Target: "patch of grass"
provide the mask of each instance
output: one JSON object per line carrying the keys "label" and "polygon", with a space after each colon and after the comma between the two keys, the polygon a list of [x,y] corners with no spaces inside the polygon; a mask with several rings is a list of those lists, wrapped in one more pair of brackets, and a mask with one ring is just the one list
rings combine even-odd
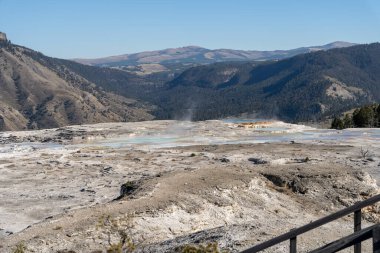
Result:
{"label": "patch of grass", "polygon": [[109,253],[122,253],[123,247],[123,246],[120,242],[116,244],[111,244],[107,250],[106,252]]}
{"label": "patch of grass", "polygon": [[12,252],[13,253],[25,253],[27,249],[25,245],[23,244],[25,243],[20,242],[22,243],[18,243],[15,248]]}
{"label": "patch of grass", "polygon": [[[135,251],[136,247],[136,246],[129,235],[128,234],[128,227],[127,230],[121,228],[118,221],[114,219],[109,215],[104,215],[100,217],[98,222],[97,229],[101,229],[104,230],[107,235],[108,239],[108,243],[109,245],[107,249],[106,250],[107,253],[131,253]],[[111,235],[113,234],[117,234],[118,235],[118,239],[117,243],[111,242]],[[128,226],[131,227],[131,225]]]}

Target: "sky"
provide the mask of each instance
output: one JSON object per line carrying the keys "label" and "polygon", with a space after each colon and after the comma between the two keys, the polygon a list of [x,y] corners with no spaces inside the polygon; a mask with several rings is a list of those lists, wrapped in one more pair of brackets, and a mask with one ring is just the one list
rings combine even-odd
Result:
{"label": "sky", "polygon": [[69,59],[74,58],[93,58],[192,45],[213,49],[223,48],[249,50],[264,50],[289,49],[305,46],[320,45],[335,41],[344,41],[360,43],[380,42],[380,0],[374,0],[0,0],[0,31],[4,32],[13,43],[28,47],[50,56]]}

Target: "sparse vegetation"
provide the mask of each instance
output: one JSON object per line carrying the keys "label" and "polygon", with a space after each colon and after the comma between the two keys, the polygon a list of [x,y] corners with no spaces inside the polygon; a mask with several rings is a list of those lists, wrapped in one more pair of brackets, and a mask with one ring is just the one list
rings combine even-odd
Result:
{"label": "sparse vegetation", "polygon": [[[130,218],[128,215],[127,222],[127,226],[124,228],[121,227],[119,221],[113,218],[109,215],[102,215],[99,219],[97,226],[98,231],[100,229],[105,233],[107,237],[108,247],[106,250],[107,253],[131,253],[135,250],[136,246],[133,241],[129,234],[129,230],[133,227],[130,222]],[[112,240],[112,236],[116,236],[117,237],[116,242]]]}
{"label": "sparse vegetation", "polygon": [[362,147],[360,149],[360,157],[364,159],[368,157],[369,155],[369,149],[366,149]]}
{"label": "sparse vegetation", "polygon": [[27,249],[23,242],[22,242],[18,244],[17,244],[15,248],[12,253],[25,253]]}
{"label": "sparse vegetation", "polygon": [[214,243],[210,243],[205,246],[206,245],[186,245],[182,247],[182,253],[226,253],[229,251],[221,251],[219,248],[217,243],[216,242]]}

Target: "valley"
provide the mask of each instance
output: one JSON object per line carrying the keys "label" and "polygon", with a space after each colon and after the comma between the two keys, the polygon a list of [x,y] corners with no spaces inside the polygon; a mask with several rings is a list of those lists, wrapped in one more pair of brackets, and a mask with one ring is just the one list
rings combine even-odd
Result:
{"label": "valley", "polygon": [[[89,124],[105,122],[123,122],[153,120],[198,120],[221,119],[228,117],[244,117],[275,118],[289,122],[319,122],[329,120],[346,111],[377,102],[380,96],[378,86],[379,75],[377,70],[380,48],[378,43],[366,45],[335,44],[315,50],[299,51],[295,56],[278,60],[256,61],[220,59],[221,61],[201,63],[197,57],[189,59],[187,63],[169,62],[166,69],[176,70],[172,72],[160,72],[161,67],[152,61],[143,64],[156,64],[153,68],[147,66],[141,67],[130,65],[119,68],[84,65],[76,62],[49,57],[33,50],[13,44],[6,40],[0,41],[0,78],[1,84],[0,97],[0,130],[19,130],[53,128],[76,124]],[[175,55],[180,58],[194,51],[203,51],[199,48],[187,48]],[[158,51],[151,54],[160,56],[165,51]],[[141,73],[148,71],[149,75]],[[126,67],[132,71],[125,71]]]}

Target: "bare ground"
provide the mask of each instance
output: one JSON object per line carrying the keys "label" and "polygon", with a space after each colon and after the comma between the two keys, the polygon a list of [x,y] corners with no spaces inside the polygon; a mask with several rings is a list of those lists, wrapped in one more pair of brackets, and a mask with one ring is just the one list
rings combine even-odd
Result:
{"label": "bare ground", "polygon": [[[0,163],[1,168],[0,207],[1,216],[0,223],[4,233],[0,240],[0,252],[10,252],[20,242],[27,246],[28,252],[57,252],[61,250],[73,250],[77,252],[92,252],[109,248],[109,242],[116,243],[119,239],[118,230],[125,231],[137,246],[137,252],[176,252],[181,245],[215,242],[223,249],[236,252],[314,220],[378,193],[376,181],[369,174],[378,167],[378,149],[372,149],[371,159],[361,157],[359,146],[324,143],[265,143],[261,144],[197,145],[148,149],[139,149],[128,147],[115,148],[96,145],[78,145],[63,149],[38,149],[27,152],[4,154]],[[299,237],[301,253],[353,232],[352,217],[347,217]],[[378,220],[378,208],[365,210],[365,218],[367,225]],[[115,200],[120,194],[120,187],[125,183],[134,187],[125,196]],[[284,252],[289,245],[284,244],[267,252]],[[109,216],[114,222],[114,226],[108,226],[103,223]]]}

